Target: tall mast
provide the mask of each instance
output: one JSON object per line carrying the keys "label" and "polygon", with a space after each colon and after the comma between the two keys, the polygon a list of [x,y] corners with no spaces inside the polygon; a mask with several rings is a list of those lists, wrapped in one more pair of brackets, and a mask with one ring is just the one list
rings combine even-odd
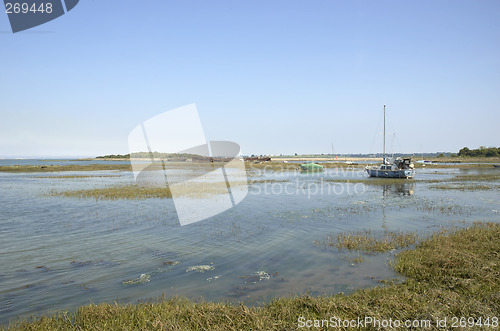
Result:
{"label": "tall mast", "polygon": [[383,162],[385,165],[385,156],[386,152],[385,150],[386,142],[385,144],[386,134],[386,124],[385,120],[386,114],[386,105],[384,105],[384,124],[383,141]]}

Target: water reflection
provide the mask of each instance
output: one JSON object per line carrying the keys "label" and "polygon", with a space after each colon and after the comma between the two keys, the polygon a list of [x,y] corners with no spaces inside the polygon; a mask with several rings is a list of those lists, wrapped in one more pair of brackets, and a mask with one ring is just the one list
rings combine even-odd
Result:
{"label": "water reflection", "polygon": [[406,182],[404,183],[399,183],[382,185],[382,190],[383,196],[409,196],[413,195],[415,187],[415,182]]}

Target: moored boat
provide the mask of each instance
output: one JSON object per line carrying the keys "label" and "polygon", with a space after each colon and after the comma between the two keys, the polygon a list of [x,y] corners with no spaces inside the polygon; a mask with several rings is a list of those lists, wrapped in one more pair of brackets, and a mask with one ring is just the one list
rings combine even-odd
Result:
{"label": "moored boat", "polygon": [[383,163],[380,165],[372,166],[368,166],[365,168],[367,172],[370,177],[391,178],[412,178],[415,176],[415,172],[414,165],[411,161],[411,157],[397,158],[386,158],[385,147],[385,119],[386,109],[384,104],[384,125],[383,148]]}
{"label": "moored boat", "polygon": [[305,164],[300,164],[300,168],[304,171],[309,171],[313,172],[322,171],[324,170],[324,167],[321,165],[313,163],[303,163]]}
{"label": "moored boat", "polygon": [[411,162],[411,158],[398,158],[392,159],[390,158],[385,160],[384,164],[379,165],[375,166],[367,166],[366,169],[367,172],[370,177],[393,178],[413,178],[415,174],[414,164]]}

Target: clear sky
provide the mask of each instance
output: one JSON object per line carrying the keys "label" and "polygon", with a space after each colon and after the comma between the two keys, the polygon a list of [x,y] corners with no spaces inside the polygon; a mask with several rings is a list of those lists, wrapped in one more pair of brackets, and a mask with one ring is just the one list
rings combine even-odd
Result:
{"label": "clear sky", "polygon": [[[500,0],[448,1],[246,0],[150,0],[144,1],[82,0],[73,10],[57,19],[33,29],[12,34],[6,14],[0,12],[0,157],[51,157],[90,156],[128,152],[127,137],[130,131],[144,120],[176,107],[196,102],[207,140],[229,140],[239,143],[244,154],[331,153],[333,143],[336,153],[381,153],[382,141],[380,120],[384,103],[388,113],[387,131],[396,135],[392,151],[410,153],[446,151],[457,152],[461,147],[500,146]],[[391,146],[392,134],[387,145]]]}

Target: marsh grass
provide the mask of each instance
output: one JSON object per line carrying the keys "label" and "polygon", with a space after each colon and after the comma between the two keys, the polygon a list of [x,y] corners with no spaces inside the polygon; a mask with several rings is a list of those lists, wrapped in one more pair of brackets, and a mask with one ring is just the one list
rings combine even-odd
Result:
{"label": "marsh grass", "polygon": [[[150,198],[169,199],[173,197],[173,193],[177,197],[200,198],[210,198],[222,194],[227,194],[228,190],[225,182],[211,182],[185,183],[178,183],[173,185],[174,192],[167,186],[161,186],[155,185],[145,186],[133,184],[125,185],[119,185],[102,188],[96,188],[80,190],[72,190],[59,192],[55,191],[50,192],[49,196],[58,196],[74,198],[89,198],[99,200],[115,200],[120,199],[141,200]],[[247,184],[247,181],[231,181],[231,188],[233,189]]]}
{"label": "marsh grass", "polygon": [[115,170],[122,170],[131,171],[131,164],[89,164],[87,165],[44,165],[40,166],[30,165],[22,165],[4,166],[0,166],[0,172],[19,173],[50,172],[75,171],[92,171]]}
{"label": "marsh grass", "polygon": [[353,264],[358,264],[362,263],[366,261],[366,259],[360,255],[357,256],[348,258],[348,261]]}
{"label": "marsh grass", "polygon": [[340,250],[345,249],[353,251],[360,251],[369,254],[386,252],[395,249],[407,247],[413,245],[417,242],[417,233],[387,232],[381,237],[374,236],[370,229],[364,232],[348,233],[343,233],[336,235],[327,235],[326,239],[324,242],[327,246],[336,247]]}
{"label": "marsh grass", "polygon": [[481,185],[474,185],[454,184],[451,184],[447,185],[436,185],[428,187],[431,189],[440,190],[454,190],[467,191],[494,190],[498,190],[498,187],[493,186]]}
{"label": "marsh grass", "polygon": [[471,227],[453,232],[443,231],[435,234],[430,238],[422,242],[416,250],[403,251],[397,257],[394,264],[395,270],[418,282],[425,282],[436,287],[441,286],[454,291],[455,295],[467,295],[467,299],[476,300],[475,304],[484,305],[494,307],[497,317],[500,309],[500,225],[493,223],[482,224],[477,222]]}
{"label": "marsh grass", "polygon": [[[294,163],[274,162],[269,162],[255,163],[249,162],[245,162],[247,170],[257,170],[272,171],[277,172],[282,171],[284,172],[300,170],[300,163]],[[340,168],[344,170],[358,170],[364,167],[360,165],[355,165],[342,163],[338,162],[334,162],[332,163],[319,163],[325,168]]]}
{"label": "marsh grass", "polygon": [[499,163],[500,161],[500,157],[449,157],[431,158],[433,157],[424,159],[434,162],[445,162],[452,163],[450,162],[469,163],[484,163],[488,164],[495,163]]}
{"label": "marsh grass", "polygon": [[416,182],[412,179],[389,178],[363,178],[359,179],[324,179],[322,180],[326,182],[343,183],[349,183],[353,184],[362,183],[368,185],[395,185],[402,184],[415,183]]}
{"label": "marsh grass", "polygon": [[449,180],[452,181],[463,181],[461,182],[468,181],[486,181],[490,182],[495,181],[499,181],[500,179],[500,171],[495,173],[481,174],[476,174],[458,175],[451,179]]}
{"label": "marsh grass", "polygon": [[[298,330],[298,317],[313,320],[329,319],[333,316],[346,320],[369,317],[380,320],[417,320],[429,323],[427,329],[437,330],[436,321],[448,318],[448,327],[450,317],[472,317],[474,321],[498,318],[500,311],[500,224],[475,224],[469,228],[447,233],[438,233],[420,243],[417,248],[399,253],[393,263],[393,268],[407,276],[403,283],[388,282],[378,287],[356,291],[350,295],[322,296],[314,297],[307,295],[285,298],[278,298],[263,306],[249,307],[242,304],[217,303],[176,298],[123,305],[106,303],[83,306],[73,313],[64,312],[50,316],[15,322],[8,327],[13,330],[221,330]],[[360,329],[378,329],[373,325],[366,325]]]}
{"label": "marsh grass", "polygon": [[490,163],[467,164],[457,163],[446,163],[430,164],[426,164],[425,166],[419,163],[415,163],[414,165],[416,169],[449,169],[453,168],[464,169],[479,169],[492,168],[492,164]]}
{"label": "marsh grass", "polygon": [[90,178],[106,178],[119,177],[122,175],[68,175],[66,176],[37,176],[31,177],[29,178],[34,178],[39,179],[37,178],[44,179],[71,179]]}
{"label": "marsh grass", "polygon": [[[463,191],[488,190],[497,190],[499,186],[491,184],[500,184],[500,172],[496,173],[458,175],[454,177],[444,180],[439,181],[435,180],[428,180],[424,182],[431,183],[440,183],[443,185],[435,185],[428,187],[436,190],[459,190]],[[490,185],[480,184],[474,184],[477,183],[482,183],[486,182]]]}
{"label": "marsh grass", "polygon": [[251,180],[247,183],[250,185],[257,184],[263,184],[280,183],[289,182],[289,179],[262,179],[260,180]]}
{"label": "marsh grass", "polygon": [[172,198],[171,190],[167,187],[156,187],[133,185],[121,185],[111,187],[87,189],[83,190],[74,190],[59,192],[54,191],[49,194],[51,196],[58,196],[74,198],[89,198],[99,200],[111,200],[124,199],[141,200],[149,198]]}

